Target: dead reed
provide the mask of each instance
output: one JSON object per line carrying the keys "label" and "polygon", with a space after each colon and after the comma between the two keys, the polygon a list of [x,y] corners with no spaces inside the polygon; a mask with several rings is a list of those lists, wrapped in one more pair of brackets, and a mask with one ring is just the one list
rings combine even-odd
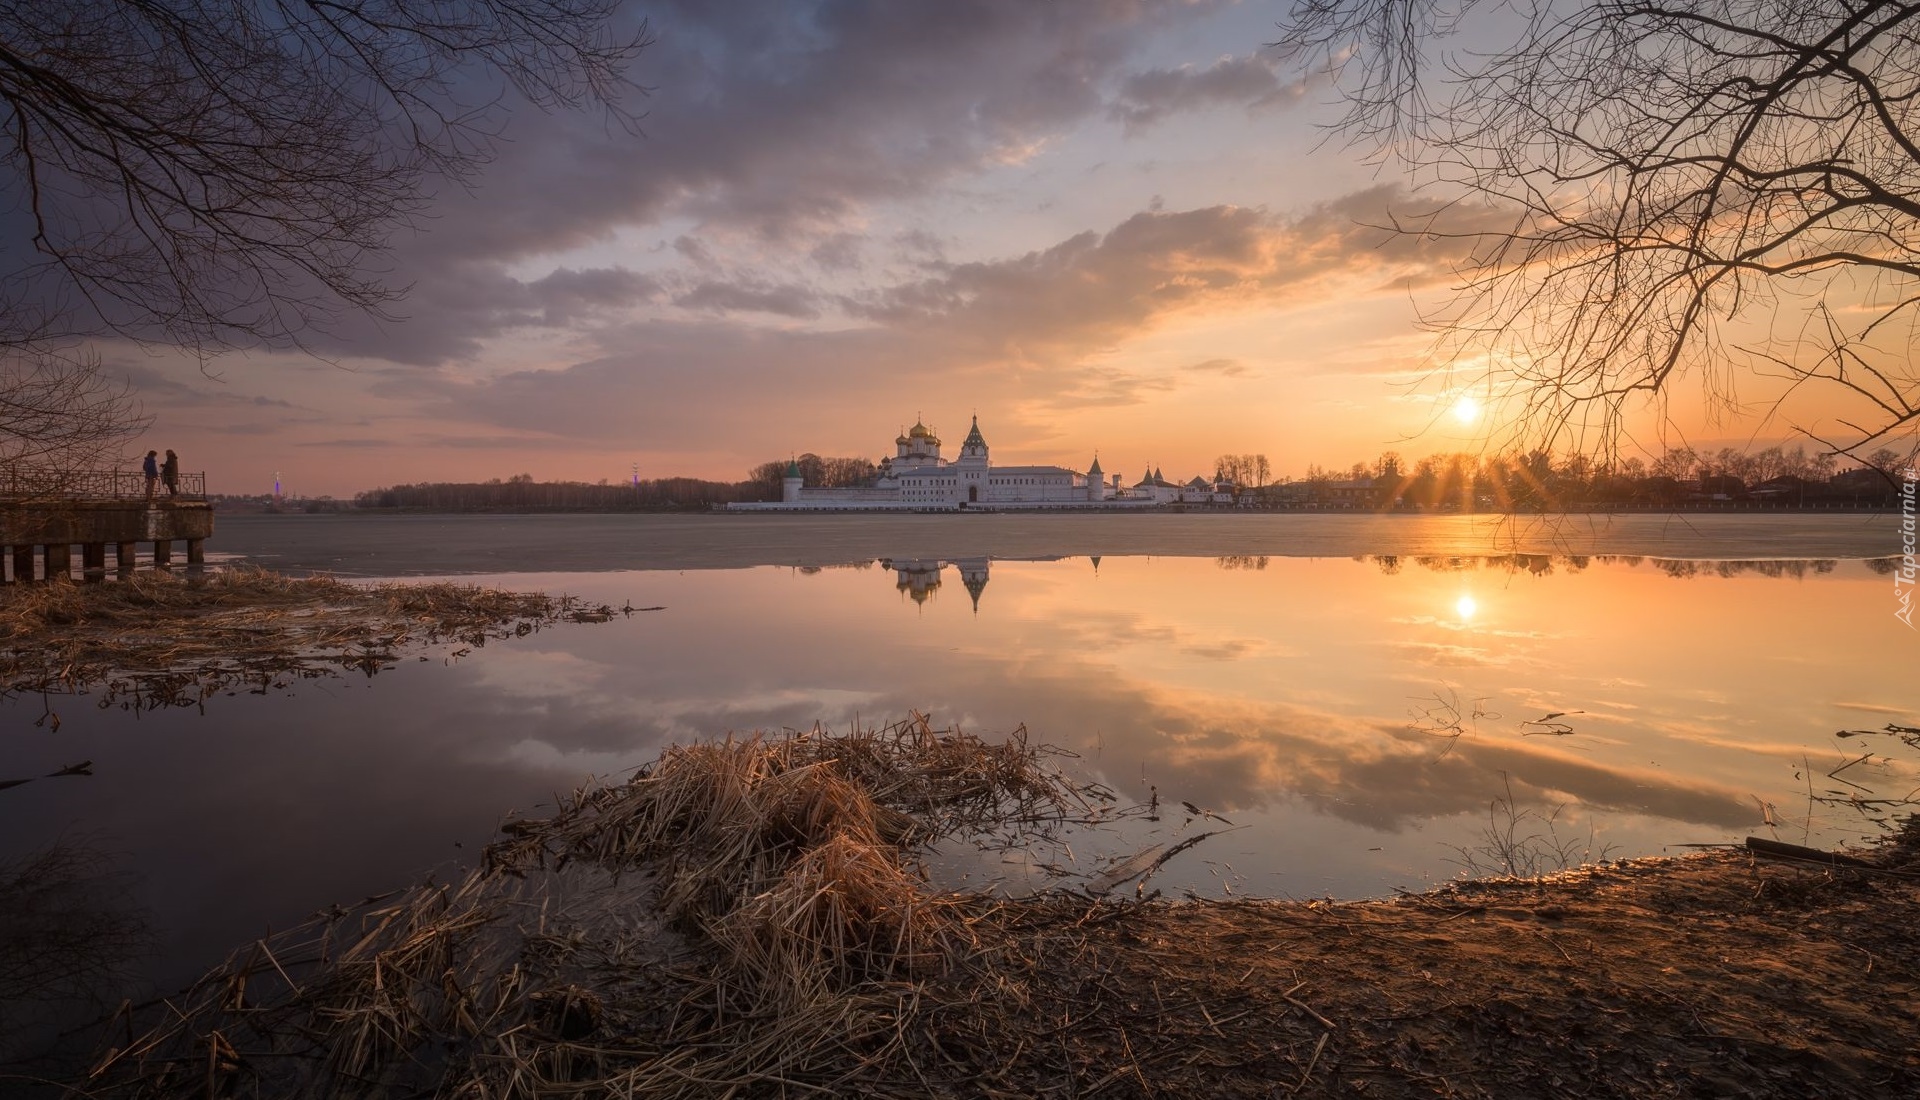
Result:
{"label": "dead reed", "polygon": [[914,717],[882,728],[766,734],[671,748],[625,783],[581,788],[544,819],[509,821],[479,867],[454,884],[422,886],[314,921],[241,950],[182,996],[114,1021],[114,1040],[83,1087],[95,1097],[342,1097],[428,1094],[468,1097],[790,1095],[837,1092],[857,1077],[864,1094],[926,1095],[930,1089],[915,1067],[916,1033],[909,1028],[930,981],[985,950],[975,931],[992,902],[932,892],[919,859],[931,843],[960,836],[1007,842],[1090,812],[1089,795],[1059,776],[1021,733],[994,743]]}
{"label": "dead reed", "polygon": [[96,691],[98,705],[135,708],[200,705],[219,692],[243,687],[260,693],[298,679],[356,671],[369,675],[391,666],[402,646],[448,642],[480,647],[492,639],[525,635],[555,622],[604,622],[618,611],[573,599],[447,583],[354,585],[324,576],[295,578],[244,566],[187,577],[158,571],[137,573],[107,583],[16,585],[0,589],[0,697],[17,694],[70,695]]}

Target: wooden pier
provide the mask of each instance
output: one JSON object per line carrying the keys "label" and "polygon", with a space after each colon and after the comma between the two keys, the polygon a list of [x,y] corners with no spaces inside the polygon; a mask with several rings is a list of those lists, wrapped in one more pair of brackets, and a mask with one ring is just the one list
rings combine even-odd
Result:
{"label": "wooden pier", "polygon": [[120,474],[57,490],[7,494],[0,483],[0,570],[6,583],[75,580],[75,547],[79,558],[79,580],[104,580],[108,572],[108,548],[112,546],[115,572],[124,575],[136,569],[141,542],[151,544],[150,563],[157,568],[170,568],[174,561],[174,543],[183,543],[188,568],[204,565],[204,542],[213,534],[213,512],[204,495],[204,474],[183,475],[180,487],[191,491],[168,495],[163,488],[152,500],[146,497],[140,476]]}

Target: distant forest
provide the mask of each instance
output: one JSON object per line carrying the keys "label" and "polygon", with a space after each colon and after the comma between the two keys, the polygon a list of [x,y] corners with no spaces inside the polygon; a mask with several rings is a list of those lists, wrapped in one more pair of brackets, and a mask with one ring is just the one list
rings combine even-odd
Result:
{"label": "distant forest", "polygon": [[798,464],[807,485],[835,487],[866,484],[878,476],[878,466],[869,459],[824,457],[809,453],[790,459],[765,462],[751,469],[748,479],[737,483],[678,477],[612,483],[556,482],[537,481],[528,473],[476,483],[425,482],[384,487],[358,493],[353,500],[357,508],[454,512],[487,511],[516,512],[601,512],[702,510],[719,503],[780,500],[783,478],[790,462]]}
{"label": "distant forest", "polygon": [[[1608,468],[1581,456],[1482,456],[1466,453],[1430,456],[1408,464],[1395,452],[1336,471],[1312,465],[1303,478],[1265,482],[1270,468],[1264,455],[1221,455],[1214,476],[1233,483],[1241,503],[1289,504],[1341,502],[1372,508],[1542,508],[1623,505],[1676,505],[1699,500],[1766,502],[1787,506],[1835,503],[1886,505],[1896,504],[1904,459],[1889,450],[1875,453],[1867,466],[1840,471],[1831,455],[1808,456],[1803,449],[1773,447],[1754,452],[1671,450],[1649,463],[1634,458]],[[808,487],[851,487],[871,484],[880,474],[877,462],[859,457],[824,457],[810,453],[754,465],[745,481],[726,482],[680,477],[618,483],[542,482],[524,474],[477,483],[422,482],[364,491],[353,499],[357,508],[430,511],[585,512],[700,510],[731,502],[778,500],[789,463],[797,465]]]}
{"label": "distant forest", "polygon": [[1904,470],[1911,459],[1886,448],[1869,455],[1864,464],[1841,470],[1832,454],[1808,455],[1803,447],[1772,447],[1750,453],[1726,448],[1711,452],[1674,447],[1649,463],[1635,457],[1607,466],[1580,455],[1482,456],[1470,453],[1433,455],[1408,465],[1398,453],[1388,452],[1371,463],[1356,463],[1342,471],[1309,466],[1306,477],[1270,488],[1261,494],[1278,500],[1319,501],[1345,500],[1377,508],[1549,509],[1633,505],[1659,507],[1703,502],[1764,503],[1786,506],[1834,505],[1890,506],[1897,503]]}
{"label": "distant forest", "polygon": [[525,474],[477,483],[426,482],[379,488],[356,494],[355,503],[358,508],[458,512],[598,512],[702,510],[714,503],[768,499],[762,486],[753,482],[721,482],[690,478],[643,479],[636,483],[541,482]]}

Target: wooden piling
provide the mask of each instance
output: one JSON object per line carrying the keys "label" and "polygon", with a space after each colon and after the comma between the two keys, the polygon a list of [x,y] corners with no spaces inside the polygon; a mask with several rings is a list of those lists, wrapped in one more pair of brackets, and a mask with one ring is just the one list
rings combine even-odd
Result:
{"label": "wooden piling", "polygon": [[116,561],[119,573],[126,574],[133,572],[136,566],[137,556],[137,542],[131,541],[121,541],[116,543]]}
{"label": "wooden piling", "polygon": [[43,550],[45,580],[53,581],[70,581],[72,568],[71,545],[63,541],[45,543]]}
{"label": "wooden piling", "polygon": [[188,565],[204,565],[205,560],[204,547],[204,539],[196,538],[190,538],[186,540],[187,554]]}
{"label": "wooden piling", "polygon": [[106,544],[102,542],[87,542],[82,545],[82,568],[83,578],[87,580],[103,580],[106,572]]}
{"label": "wooden piling", "polygon": [[155,539],[153,545],[153,563],[158,568],[165,568],[170,567],[172,559],[172,539]]}
{"label": "wooden piling", "polygon": [[35,578],[34,547],[30,544],[15,544],[12,548],[13,573],[15,582],[32,582]]}

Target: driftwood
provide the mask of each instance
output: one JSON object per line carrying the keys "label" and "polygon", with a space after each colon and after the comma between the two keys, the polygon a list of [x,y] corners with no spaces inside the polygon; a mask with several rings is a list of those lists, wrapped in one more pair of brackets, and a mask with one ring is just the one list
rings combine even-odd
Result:
{"label": "driftwood", "polygon": [[1762,856],[1835,866],[1879,870],[1885,870],[1876,864],[1853,856],[1756,837],[1747,836],[1745,843],[1748,850]]}

